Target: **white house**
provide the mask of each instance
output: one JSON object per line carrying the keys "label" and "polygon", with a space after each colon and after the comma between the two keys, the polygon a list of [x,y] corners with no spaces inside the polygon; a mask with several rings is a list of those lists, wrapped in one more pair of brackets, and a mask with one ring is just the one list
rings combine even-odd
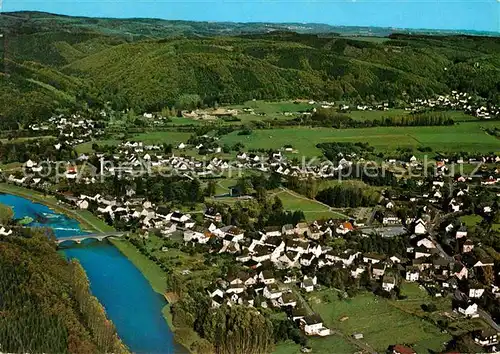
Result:
{"label": "white house", "polygon": [[313,335],[326,336],[330,334],[330,330],[323,326],[322,320],[320,316],[316,314],[312,314],[314,315],[306,316],[300,320],[303,329],[306,335],[312,336]]}
{"label": "white house", "polygon": [[263,295],[264,297],[268,299],[277,299],[281,297],[282,296],[282,292],[277,284],[270,284],[265,287],[264,286]]}
{"label": "white house", "polygon": [[457,311],[458,309],[458,312],[469,318],[474,318],[479,316],[477,312],[478,308],[478,306],[475,302],[471,304],[459,305]]}
{"label": "white house", "polygon": [[394,288],[396,284],[396,282],[395,278],[391,275],[384,275],[382,283],[382,289],[388,292],[392,291]]}
{"label": "white house", "polygon": [[405,277],[406,280],[410,282],[415,282],[419,280],[419,273],[420,275],[418,268],[414,267],[407,267]]}
{"label": "white house", "polygon": [[425,223],[422,219],[418,219],[415,224],[415,231],[414,229],[415,234],[425,234],[427,231],[425,224]]}

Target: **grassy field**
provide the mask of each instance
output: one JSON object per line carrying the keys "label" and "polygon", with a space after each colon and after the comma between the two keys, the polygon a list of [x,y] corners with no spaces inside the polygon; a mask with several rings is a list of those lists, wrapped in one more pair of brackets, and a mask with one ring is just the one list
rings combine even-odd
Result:
{"label": "grassy field", "polygon": [[[388,111],[381,111],[377,110],[369,111],[352,111],[347,114],[352,118],[360,121],[367,120],[380,120],[386,118],[408,115],[410,112],[403,109],[391,109]],[[442,113],[448,118],[450,118],[456,121],[475,121],[479,120],[474,116],[468,115],[461,111],[446,111]]]}
{"label": "grassy field", "polygon": [[186,143],[186,142],[192,134],[190,133],[170,131],[157,131],[155,132],[141,133],[134,136],[129,140],[141,141],[147,144],[161,144],[165,143],[170,144],[176,146],[181,143]]}
{"label": "grassy field", "polygon": [[468,227],[473,227],[480,223],[483,219],[480,215],[474,215],[476,214],[472,215],[465,215],[460,217],[460,221],[466,225]]}
{"label": "grassy field", "polygon": [[[391,301],[377,297],[372,294],[361,294],[352,299],[346,300],[340,300],[329,290],[315,293],[309,296],[309,301],[314,311],[320,313],[325,324],[331,328],[341,330],[346,336],[355,333],[361,333],[365,336],[363,340],[378,351],[385,351],[390,344],[410,344],[417,348],[417,352],[426,352],[430,350],[438,351],[442,349],[443,343],[451,339],[449,335],[441,333],[439,329],[428,322],[416,316],[392,306]],[[349,317],[344,322],[339,321],[343,317]]]}
{"label": "grassy field", "polygon": [[329,207],[318,202],[296,194],[287,190],[277,191],[276,195],[282,200],[284,209],[293,211],[298,210],[302,210],[307,220],[311,221],[330,218],[341,218],[339,219],[347,218],[348,216],[331,210]]}
{"label": "grassy field", "polygon": [[75,146],[75,149],[78,154],[89,154],[93,152],[92,146],[94,143],[100,145],[116,145],[120,144],[120,140],[111,139],[109,140],[100,140],[92,141],[81,144]]}
{"label": "grassy field", "polygon": [[114,228],[108,225],[102,220],[97,217],[90,212],[85,210],[73,209],[59,203],[55,197],[49,195],[45,196],[39,192],[5,183],[0,183],[0,193],[6,193],[20,196],[33,201],[34,202],[46,205],[53,210],[64,214],[78,221],[83,229],[89,231],[105,232],[114,231]]}
{"label": "grassy field", "polygon": [[257,113],[263,113],[271,115],[278,113],[278,114],[286,112],[295,112],[309,110],[317,105],[311,105],[305,102],[294,103],[293,101],[283,101],[273,102],[257,100],[255,101],[248,101],[241,105],[230,106],[230,108],[238,109],[240,110],[244,108],[251,108]]}
{"label": "grassy field", "polygon": [[[350,343],[341,337],[336,335],[331,335],[323,338],[313,337],[308,340],[308,344],[312,349],[312,353],[328,354],[332,353],[336,354],[340,354],[355,353],[358,349]],[[290,341],[278,343],[273,353],[274,354],[297,354],[301,353],[301,346]]]}
{"label": "grassy field", "polygon": [[271,130],[254,130],[251,135],[239,136],[236,131],[221,138],[221,142],[231,144],[242,142],[247,149],[279,149],[288,143],[298,150],[300,156],[318,156],[322,153],[315,145],[322,142],[366,142],[381,151],[390,152],[399,147],[409,147],[415,149],[420,146],[429,146],[435,151],[448,151],[495,152],[500,151],[500,140],[485,133],[480,127],[494,127],[500,125],[496,122],[470,122],[449,126],[427,127],[382,127],[351,129],[312,128],[297,127]]}
{"label": "grassy field", "polygon": [[39,140],[52,139],[56,139],[56,137],[48,135],[48,136],[25,137],[21,137],[10,139],[5,138],[1,139],[0,140],[1,143],[19,143],[29,141]]}

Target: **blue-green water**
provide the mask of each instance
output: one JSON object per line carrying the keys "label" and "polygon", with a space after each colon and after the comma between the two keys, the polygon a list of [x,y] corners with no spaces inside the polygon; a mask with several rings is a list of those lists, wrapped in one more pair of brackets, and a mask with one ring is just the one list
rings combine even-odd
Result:
{"label": "blue-green water", "polygon": [[[161,312],[166,303],[163,297],[152,289],[148,281],[136,267],[112,245],[106,242],[91,241],[83,245],[66,248],[62,252],[69,258],[77,258],[84,268],[90,281],[92,293],[97,297],[106,310],[108,316],[113,322],[122,341],[135,353],[156,354],[184,352],[181,347],[175,344],[172,334]],[[53,229],[57,239],[86,233],[80,229],[77,221],[55,212],[45,205],[34,203],[27,199],[7,194],[0,194],[0,202],[13,208],[15,218],[31,217],[35,220],[27,226],[36,227],[47,227]]]}

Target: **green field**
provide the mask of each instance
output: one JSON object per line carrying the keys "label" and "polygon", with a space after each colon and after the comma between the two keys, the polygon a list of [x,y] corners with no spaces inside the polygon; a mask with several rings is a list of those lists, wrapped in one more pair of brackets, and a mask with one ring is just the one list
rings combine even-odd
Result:
{"label": "green field", "polygon": [[[443,343],[450,340],[451,336],[441,333],[439,329],[423,319],[394,307],[389,300],[365,293],[348,300],[338,300],[337,296],[330,290],[320,291],[309,296],[309,302],[315,312],[321,314],[324,324],[330,328],[341,330],[346,336],[361,332],[364,336],[363,342],[367,343],[379,352],[385,351],[389,345],[398,344],[412,344],[420,354],[429,350],[440,351],[443,347]],[[344,322],[339,321],[344,317],[349,317]]]}
{"label": "green field", "polygon": [[157,131],[153,132],[141,133],[132,137],[130,140],[137,141],[141,141],[147,144],[161,144],[165,143],[167,144],[171,144],[175,146],[181,143],[186,143],[186,142],[192,134],[190,133],[170,131]]}
{"label": "green field", "polygon": [[[321,338],[317,337],[312,337],[308,339],[308,343],[307,345],[311,347],[313,353],[326,354],[340,354],[355,353],[358,349],[350,343],[341,337],[337,335],[333,335]],[[273,353],[274,354],[297,354],[301,353],[301,346],[290,341],[278,343]]]}
{"label": "green field", "polygon": [[468,227],[473,227],[480,223],[483,219],[480,215],[474,215],[476,214],[472,215],[465,215],[460,217],[460,221],[466,225]]}
{"label": "green field", "polygon": [[92,141],[81,144],[75,146],[75,149],[78,154],[89,154],[93,152],[92,146],[94,143],[100,145],[116,145],[120,144],[120,141],[115,139],[111,139],[107,140],[100,140]]}
{"label": "green field", "polygon": [[[357,111],[357,110],[349,112],[348,115],[352,118],[359,121],[368,120],[380,120],[386,118],[408,115],[410,112],[403,109],[391,109],[388,111],[381,111],[377,110],[369,111]],[[474,116],[468,115],[461,111],[446,111],[442,113],[448,118],[450,118],[456,121],[475,121],[479,120]]]}
{"label": "green field", "polygon": [[284,209],[292,211],[299,210],[303,211],[307,221],[311,221],[330,218],[339,218],[341,219],[348,218],[348,216],[331,210],[329,207],[318,202],[296,194],[287,190],[283,190],[276,193],[275,195],[279,196],[283,204]]}
{"label": "green field", "polygon": [[271,114],[289,112],[295,112],[309,110],[317,105],[311,105],[306,102],[295,103],[292,101],[281,101],[273,102],[267,101],[258,100],[254,101],[248,101],[241,105],[233,105],[229,107],[241,110],[241,109],[245,108],[252,108],[257,113],[262,113]]}
{"label": "green field", "polygon": [[247,149],[279,149],[290,143],[294,149],[298,149],[299,156],[318,156],[322,153],[315,145],[324,142],[365,142],[382,151],[390,152],[399,147],[410,147],[415,149],[420,146],[429,146],[435,151],[444,151],[495,152],[500,151],[500,140],[485,133],[480,127],[492,127],[499,126],[499,122],[469,122],[450,126],[426,127],[381,127],[352,129],[312,128],[298,127],[269,130],[254,130],[251,135],[241,136],[234,132],[221,138],[222,143],[233,144],[241,141]]}

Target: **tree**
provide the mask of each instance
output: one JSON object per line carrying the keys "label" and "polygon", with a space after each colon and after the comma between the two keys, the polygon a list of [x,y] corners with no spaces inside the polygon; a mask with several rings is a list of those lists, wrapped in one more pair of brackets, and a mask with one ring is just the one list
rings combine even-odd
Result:
{"label": "tree", "polygon": [[12,219],[14,215],[13,212],[12,208],[9,207],[2,204],[0,204],[0,225],[7,225]]}
{"label": "tree", "polygon": [[204,338],[208,339],[214,345],[216,354],[262,354],[272,352],[273,334],[273,330],[272,323],[254,308],[234,305],[232,306],[222,306],[216,309],[211,309],[206,318],[202,328]]}
{"label": "tree", "polygon": [[182,94],[177,100],[175,104],[175,107],[180,110],[192,110],[197,108],[201,106],[202,102],[201,97],[197,94]]}
{"label": "tree", "polygon": [[216,194],[216,183],[214,180],[210,180],[207,185],[207,186],[205,190],[205,196],[209,196],[210,197]]}

